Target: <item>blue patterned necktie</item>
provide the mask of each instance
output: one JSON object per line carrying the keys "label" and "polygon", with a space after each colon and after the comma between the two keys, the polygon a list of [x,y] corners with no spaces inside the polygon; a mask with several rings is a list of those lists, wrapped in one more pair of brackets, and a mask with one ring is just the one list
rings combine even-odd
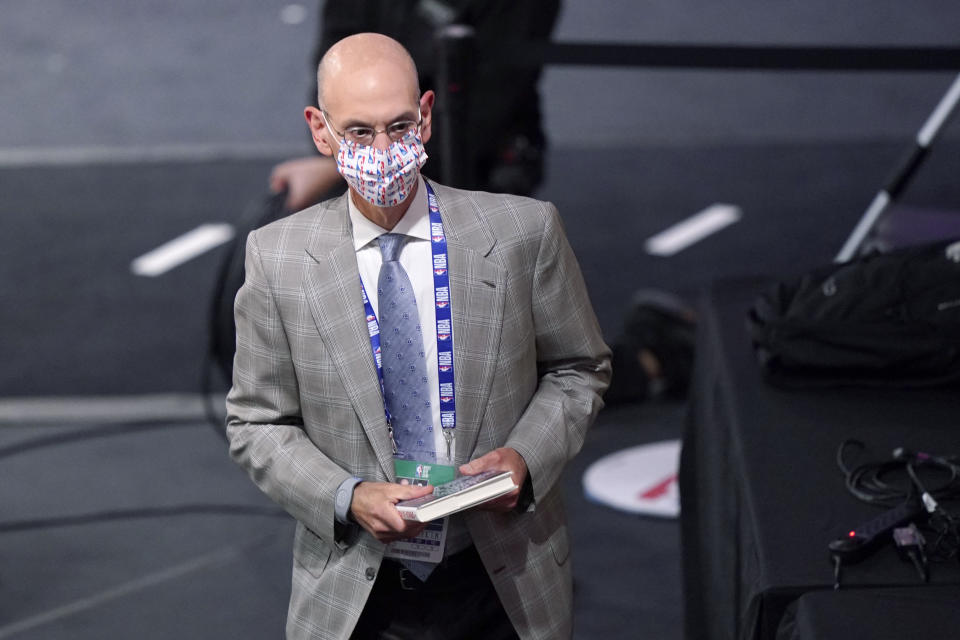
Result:
{"label": "blue patterned necktie", "polygon": [[407,236],[400,234],[383,234],[378,240],[383,260],[377,284],[381,351],[385,400],[391,417],[393,433],[399,456],[423,462],[436,462],[432,423],[432,416],[424,347],[419,317],[412,284],[406,272],[398,261],[399,252]]}
{"label": "blue patterned necktie", "polygon": [[[407,273],[397,260],[406,236],[399,234],[383,234],[378,240],[383,260],[377,281],[381,354],[385,400],[391,417],[391,425],[399,456],[423,462],[436,462],[432,429],[432,416],[422,334],[413,287]],[[436,565],[425,562],[404,559],[399,562],[423,582],[429,577]]]}

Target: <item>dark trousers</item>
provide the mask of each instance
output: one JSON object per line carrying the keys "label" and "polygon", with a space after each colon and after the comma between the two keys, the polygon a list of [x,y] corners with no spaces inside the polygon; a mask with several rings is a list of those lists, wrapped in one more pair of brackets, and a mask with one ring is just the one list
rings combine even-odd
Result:
{"label": "dark trousers", "polygon": [[467,549],[444,560],[425,582],[421,582],[398,563],[391,560],[383,561],[370,596],[352,636],[352,640],[473,640],[519,640],[474,547]]}

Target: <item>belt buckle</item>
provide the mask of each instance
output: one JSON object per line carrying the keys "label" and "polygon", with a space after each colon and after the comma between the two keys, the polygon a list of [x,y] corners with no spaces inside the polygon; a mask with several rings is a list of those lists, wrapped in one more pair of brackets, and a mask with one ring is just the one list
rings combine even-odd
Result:
{"label": "belt buckle", "polygon": [[400,567],[399,574],[400,585],[403,590],[412,591],[416,590],[417,588],[416,584],[412,583],[408,584],[407,580],[416,580],[416,576],[413,575],[411,571],[405,567]]}

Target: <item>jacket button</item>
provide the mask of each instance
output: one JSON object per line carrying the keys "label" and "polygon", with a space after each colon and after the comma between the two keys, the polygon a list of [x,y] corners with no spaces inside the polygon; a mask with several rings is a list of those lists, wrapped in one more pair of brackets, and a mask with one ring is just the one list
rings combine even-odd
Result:
{"label": "jacket button", "polygon": [[372,567],[368,567],[365,572],[365,576],[367,580],[371,581],[375,579],[376,575],[376,570]]}

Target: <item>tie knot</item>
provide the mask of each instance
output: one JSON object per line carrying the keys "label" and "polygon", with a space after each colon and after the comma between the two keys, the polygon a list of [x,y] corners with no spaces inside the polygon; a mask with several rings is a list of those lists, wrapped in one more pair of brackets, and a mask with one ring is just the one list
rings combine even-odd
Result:
{"label": "tie knot", "polygon": [[382,256],[384,262],[396,261],[406,236],[402,234],[387,233],[379,236],[378,241]]}

